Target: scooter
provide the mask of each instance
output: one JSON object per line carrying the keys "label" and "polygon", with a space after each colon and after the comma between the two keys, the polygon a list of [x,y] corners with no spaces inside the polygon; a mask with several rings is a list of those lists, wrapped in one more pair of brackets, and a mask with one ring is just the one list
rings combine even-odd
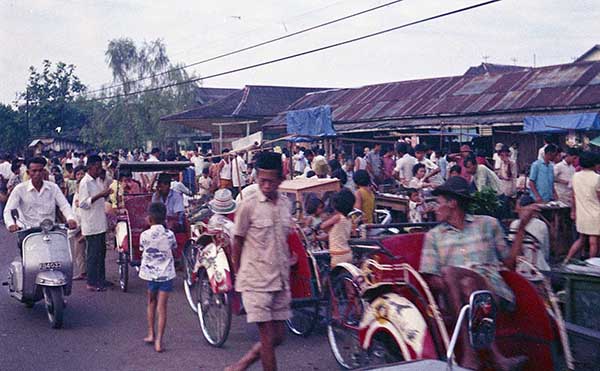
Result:
{"label": "scooter", "polygon": [[[18,232],[18,239],[21,245],[22,255],[15,258],[11,263],[9,269],[8,281],[2,284],[8,286],[10,295],[30,308],[37,302],[43,299],[45,304],[47,315],[52,328],[62,328],[65,305],[63,297],[71,295],[73,270],[72,257],[65,224],[56,224],[47,218],[37,227],[22,230]],[[13,218],[17,218],[18,214],[13,210]]]}

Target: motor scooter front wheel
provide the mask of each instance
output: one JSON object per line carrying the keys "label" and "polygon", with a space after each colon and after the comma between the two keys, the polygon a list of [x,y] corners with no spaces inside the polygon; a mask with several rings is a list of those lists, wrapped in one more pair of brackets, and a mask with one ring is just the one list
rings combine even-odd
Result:
{"label": "motor scooter front wheel", "polygon": [[63,323],[64,308],[63,291],[63,287],[44,287],[43,291],[46,310],[49,322],[53,328],[57,329],[62,327]]}

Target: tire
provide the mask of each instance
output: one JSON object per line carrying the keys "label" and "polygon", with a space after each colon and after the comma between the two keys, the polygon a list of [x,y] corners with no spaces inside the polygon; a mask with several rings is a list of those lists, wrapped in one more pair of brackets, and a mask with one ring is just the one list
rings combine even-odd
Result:
{"label": "tire", "polygon": [[313,305],[307,306],[299,308],[292,308],[292,318],[286,320],[286,325],[290,331],[294,334],[298,336],[306,337],[310,335],[318,322],[319,318],[319,305],[318,301]]}
{"label": "tire", "polygon": [[119,266],[118,268],[119,274],[119,286],[122,292],[128,292],[129,270],[129,261],[127,253],[119,253],[119,258],[118,262]]}
{"label": "tire", "polygon": [[198,274],[198,282],[196,286],[197,312],[198,317],[204,338],[211,345],[215,347],[221,347],[227,339],[230,330],[231,322],[231,304],[227,293],[214,294],[213,292],[205,270],[201,270]]}
{"label": "tire", "polygon": [[197,301],[195,297],[194,298],[194,293],[198,284],[198,279],[193,276],[193,269],[195,264],[196,250],[195,245],[192,241],[188,241],[185,246],[183,252],[182,256],[185,276],[183,282],[184,290],[188,304],[194,313],[197,313]]}
{"label": "tire", "polygon": [[367,351],[368,366],[370,367],[392,363],[395,363],[404,361],[400,350],[391,337],[386,335],[380,334],[384,336],[379,336],[372,340],[372,344]]}
{"label": "tire", "polygon": [[[361,347],[359,339],[358,327],[364,310],[358,288],[354,282],[351,273],[345,272],[333,277],[332,275],[327,311],[327,334],[329,345],[334,357],[340,366],[345,369],[353,369],[363,367],[366,363],[366,353]],[[349,294],[349,290],[353,290],[355,300],[353,305],[348,298]],[[356,307],[356,302],[358,302],[359,308]]]}
{"label": "tire", "polygon": [[47,315],[52,328],[57,329],[62,327],[63,323],[64,306],[63,293],[63,287],[44,287],[43,292]]}

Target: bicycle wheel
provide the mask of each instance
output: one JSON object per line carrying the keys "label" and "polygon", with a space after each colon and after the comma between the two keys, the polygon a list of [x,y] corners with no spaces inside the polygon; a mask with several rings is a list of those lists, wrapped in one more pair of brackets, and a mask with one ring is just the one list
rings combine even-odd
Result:
{"label": "bicycle wheel", "polygon": [[193,274],[193,270],[195,263],[196,254],[196,250],[195,245],[193,241],[188,241],[185,246],[183,252],[182,256],[184,267],[184,274],[185,274],[183,282],[185,295],[188,303],[193,312],[197,313],[197,301],[194,297],[195,286],[198,284],[198,280]]}
{"label": "bicycle wheel", "polygon": [[228,294],[224,293],[215,294],[212,289],[206,271],[202,269],[198,274],[198,282],[196,286],[197,312],[204,338],[211,345],[217,347],[221,347],[225,342],[228,336],[231,324],[231,305],[229,299]]}
{"label": "bicycle wheel", "polygon": [[348,272],[344,272],[332,278],[331,283],[327,315],[328,323],[327,329],[328,341],[334,357],[340,366],[345,369],[352,369],[364,366],[366,354],[361,347],[358,330],[359,326],[364,310],[357,285],[353,281],[352,275]]}
{"label": "bicycle wheel", "polygon": [[127,254],[120,252],[118,262],[119,282],[119,286],[122,292],[127,292],[128,288],[129,274],[129,259]]}

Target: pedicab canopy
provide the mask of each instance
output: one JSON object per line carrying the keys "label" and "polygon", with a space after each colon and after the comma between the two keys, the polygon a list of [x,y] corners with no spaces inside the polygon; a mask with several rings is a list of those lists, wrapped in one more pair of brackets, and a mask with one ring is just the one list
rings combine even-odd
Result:
{"label": "pedicab canopy", "polygon": [[132,172],[161,172],[178,171],[182,171],[191,166],[193,166],[192,162],[182,161],[151,162],[131,161],[127,161],[118,163],[118,170],[128,170]]}
{"label": "pedicab canopy", "polygon": [[290,141],[301,142],[308,142],[320,137],[335,136],[336,134],[332,122],[332,118],[331,107],[327,105],[304,109],[289,111],[286,114],[287,133],[296,136]]}
{"label": "pedicab canopy", "polygon": [[557,115],[537,116],[529,116],[524,118],[524,132],[536,133],[551,132],[579,131],[600,130],[600,115],[597,113],[580,113],[576,114]]}

